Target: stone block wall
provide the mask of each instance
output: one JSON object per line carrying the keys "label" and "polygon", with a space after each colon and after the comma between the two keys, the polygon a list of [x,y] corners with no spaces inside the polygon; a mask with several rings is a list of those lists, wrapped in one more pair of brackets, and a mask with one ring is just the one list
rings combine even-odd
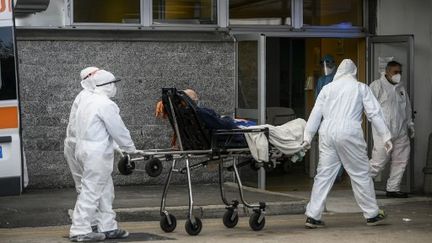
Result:
{"label": "stone block wall", "polygon": [[[123,80],[117,85],[118,91],[114,101],[119,105],[124,122],[129,129],[138,149],[163,148],[168,147],[172,132],[168,122],[159,120],[154,117],[155,104],[160,98],[162,87],[192,88],[196,90],[204,104],[223,114],[232,114],[234,109],[235,53],[234,44],[228,37],[208,34],[203,37],[196,33],[189,36],[185,34],[180,37],[171,34],[159,39],[157,34],[146,38],[141,35],[128,36],[111,33],[93,38],[87,38],[86,34],[75,35],[70,33],[45,33],[34,31],[29,32],[21,31],[17,36],[20,88],[21,115],[23,135],[23,144],[27,161],[30,184],[31,188],[53,188],[73,186],[72,178],[63,154],[63,144],[71,105],[76,95],[80,92],[79,71],[88,66],[96,66],[110,71]],[[144,173],[136,172],[129,176],[121,176],[115,167],[114,172],[114,180],[116,185],[143,184],[158,184],[164,181],[165,176],[150,178]],[[194,180],[205,183],[217,181],[216,173],[205,170],[196,170],[193,176]],[[174,176],[174,183],[184,182],[185,176]]]}

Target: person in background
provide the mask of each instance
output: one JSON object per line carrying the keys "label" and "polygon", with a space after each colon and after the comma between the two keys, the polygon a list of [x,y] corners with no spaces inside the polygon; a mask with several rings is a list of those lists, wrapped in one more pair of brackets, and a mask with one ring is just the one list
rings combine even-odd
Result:
{"label": "person in background", "polygon": [[[336,73],[336,64],[335,60],[333,56],[329,54],[325,54],[321,59],[320,63],[322,67],[323,73],[323,75],[318,79],[315,91],[315,98],[316,100],[318,96],[324,86],[332,82]],[[342,182],[343,178],[344,169],[342,165],[339,171],[336,178],[336,182]]]}
{"label": "person in background", "polygon": [[371,176],[376,177],[383,169],[388,162],[390,162],[390,173],[386,187],[386,196],[394,198],[407,198],[408,194],[400,191],[400,186],[410,155],[410,139],[414,139],[415,133],[414,124],[412,118],[412,109],[409,97],[401,81],[402,65],[395,61],[390,61],[386,66],[385,72],[380,79],[376,80],[370,84],[370,88],[380,104],[383,111],[386,123],[391,132],[394,148],[391,154],[387,154],[385,150],[384,145],[379,138],[379,133],[373,128],[374,146],[370,162],[371,168]]}
{"label": "person in background", "polygon": [[329,54],[325,54],[322,58],[320,62],[321,65],[323,70],[323,75],[318,79],[315,91],[315,99],[317,98],[320,92],[324,86],[332,82],[334,78],[336,71],[336,64],[335,60],[333,56]]}

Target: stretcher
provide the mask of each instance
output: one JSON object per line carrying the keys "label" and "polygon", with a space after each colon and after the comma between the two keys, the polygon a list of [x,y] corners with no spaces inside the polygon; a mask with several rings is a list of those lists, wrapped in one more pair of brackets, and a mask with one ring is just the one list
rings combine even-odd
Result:
{"label": "stretcher", "polygon": [[[152,177],[159,176],[163,169],[162,161],[171,164],[163,190],[160,209],[160,227],[164,232],[173,232],[177,226],[176,217],[168,212],[166,208],[166,199],[171,179],[174,173],[186,175],[187,179],[189,201],[187,218],[185,228],[189,235],[198,235],[203,227],[200,218],[193,215],[194,204],[192,190],[191,171],[208,166],[212,164],[218,167],[220,194],[223,202],[226,206],[226,211],[223,217],[223,222],[226,227],[231,228],[235,227],[239,221],[238,208],[240,203],[237,199],[230,201],[226,199],[224,189],[224,172],[233,172],[238,188],[241,203],[244,207],[252,209],[253,213],[250,215],[249,222],[250,228],[255,231],[263,229],[265,225],[265,216],[266,202],[250,203],[245,200],[242,183],[239,172],[240,167],[249,165],[256,169],[263,167],[273,167],[273,163],[261,163],[254,160],[243,137],[245,133],[253,133],[262,132],[268,136],[269,132],[267,128],[261,129],[235,129],[210,131],[205,125],[197,114],[196,105],[183,91],[178,91],[174,88],[163,88],[162,93],[162,101],[168,118],[177,140],[177,148],[161,149],[138,150],[136,155],[125,154],[118,163],[119,172],[125,175],[131,174],[136,168],[136,163],[145,162],[145,171]],[[274,158],[274,155],[270,149],[270,157]],[[179,165],[182,160],[185,166]]]}

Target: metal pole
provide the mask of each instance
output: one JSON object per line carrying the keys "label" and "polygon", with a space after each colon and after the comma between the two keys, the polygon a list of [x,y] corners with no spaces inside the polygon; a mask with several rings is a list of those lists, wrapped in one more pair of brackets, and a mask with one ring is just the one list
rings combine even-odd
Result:
{"label": "metal pole", "polygon": [[[258,41],[258,124],[265,124],[266,120],[266,35],[260,34]],[[265,189],[266,177],[265,168],[261,167],[258,172],[258,188]]]}

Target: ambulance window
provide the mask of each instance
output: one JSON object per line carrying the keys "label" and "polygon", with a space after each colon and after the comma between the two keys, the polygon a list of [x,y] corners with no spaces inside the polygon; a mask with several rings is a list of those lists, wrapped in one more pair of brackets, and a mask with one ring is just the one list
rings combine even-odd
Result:
{"label": "ambulance window", "polygon": [[140,0],[73,0],[73,23],[107,23],[140,24]]}
{"label": "ambulance window", "polygon": [[0,66],[1,72],[0,79],[0,100],[17,99],[16,82],[15,73],[15,69],[14,52],[12,39],[12,31],[11,27],[0,27]]}

